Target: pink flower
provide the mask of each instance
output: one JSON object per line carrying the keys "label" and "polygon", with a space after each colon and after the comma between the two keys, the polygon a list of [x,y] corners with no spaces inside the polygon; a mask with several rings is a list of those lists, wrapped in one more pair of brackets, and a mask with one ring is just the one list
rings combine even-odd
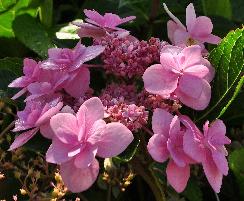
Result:
{"label": "pink flower", "polygon": [[54,98],[56,99],[48,100],[28,101],[24,110],[17,113],[17,115],[19,119],[15,121],[15,127],[13,130],[14,132],[21,131],[29,129],[30,130],[26,131],[18,136],[11,145],[9,149],[10,150],[16,149],[17,148],[21,146],[31,139],[37,132],[38,132],[39,128],[44,137],[51,138],[53,134],[51,128],[50,130],[49,124],[50,118],[54,115],[59,112],[63,105],[59,98]]}
{"label": "pink flower", "polygon": [[204,59],[201,54],[201,48],[197,45],[193,45],[183,49],[178,47],[172,46],[166,46],[162,49],[160,59],[161,64],[157,64],[153,65],[146,69],[143,76],[145,90],[153,94],[158,94],[165,98],[171,98],[174,96],[178,98],[183,104],[196,110],[201,110],[205,109],[208,105],[211,97],[211,88],[209,84],[214,74],[214,70],[211,66],[209,62]]}
{"label": "pink flower", "polygon": [[60,70],[68,72],[72,72],[78,69],[79,68],[81,68],[84,63],[93,59],[103,52],[105,48],[99,45],[86,47],[79,42],[78,42],[74,49],[63,48],[52,48],[48,50],[48,54],[49,58],[41,64],[41,68],[51,70]]}
{"label": "pink flower", "polygon": [[54,133],[54,137],[52,139],[52,144],[48,150],[46,156],[46,161],[53,163],[60,164],[61,175],[66,186],[73,192],[80,192],[89,188],[95,181],[99,171],[99,164],[95,157],[96,155],[103,158],[108,157],[112,157],[117,155],[126,149],[126,147],[133,141],[133,136],[130,130],[129,130],[123,125],[117,122],[106,124],[104,120],[104,108],[99,98],[93,97],[83,103],[75,116],[69,113],[60,113],[51,118],[50,125]]}
{"label": "pink flower", "polygon": [[105,15],[104,16],[100,15],[97,11],[93,10],[89,10],[85,9],[84,12],[87,17],[86,20],[87,23],[80,23],[74,22],[72,23],[80,27],[78,31],[78,35],[82,38],[83,37],[92,37],[97,39],[102,37],[106,35],[107,32],[115,31],[118,33],[122,33],[127,32],[126,30],[116,27],[122,24],[128,22],[135,19],[136,18],[135,16],[131,16],[123,18],[120,18],[118,15],[110,13],[105,13]]}
{"label": "pink flower", "polygon": [[159,162],[163,162],[170,158],[168,165],[166,170],[167,178],[169,182],[177,192],[181,192],[185,189],[188,180],[190,176],[190,168],[189,164],[195,162],[189,158],[184,152],[183,147],[183,138],[185,131],[185,127],[180,126],[180,121],[178,116],[174,116],[165,110],[161,109],[156,109],[153,114],[152,121],[152,127],[154,134],[150,139],[147,147],[150,154],[154,160]]}
{"label": "pink flower", "polygon": [[16,79],[9,84],[8,87],[20,88],[24,88],[22,90],[15,95],[12,99],[16,99],[22,95],[27,91],[27,86],[36,80],[39,74],[40,69],[38,63],[35,61],[31,59],[25,58],[24,61],[24,65],[23,70],[24,76],[22,76]]}
{"label": "pink flower", "polygon": [[175,45],[187,45],[187,46],[191,45],[198,44],[203,48],[204,48],[204,44],[205,42],[213,44],[217,44],[220,42],[221,38],[212,34],[211,34],[213,27],[213,25],[209,17],[204,16],[196,17],[196,15],[193,4],[192,3],[187,6],[186,11],[186,27],[181,23],[179,19],[172,14],[168,9],[166,5],[164,3],[164,8],[165,10],[172,19],[173,20],[169,20],[167,25],[168,31],[168,36],[171,42]]}
{"label": "pink flower", "polygon": [[224,124],[221,120],[216,120],[209,126],[208,120],[203,127],[204,135],[200,132],[193,122],[186,116],[179,117],[188,129],[189,127],[188,132],[185,133],[183,141],[184,146],[184,151],[192,158],[197,161],[202,163],[205,174],[210,184],[216,193],[219,193],[221,188],[223,175],[228,175],[228,163],[226,159],[228,153],[224,146],[226,144],[230,144],[231,142],[229,138],[225,136],[226,132],[226,128]]}

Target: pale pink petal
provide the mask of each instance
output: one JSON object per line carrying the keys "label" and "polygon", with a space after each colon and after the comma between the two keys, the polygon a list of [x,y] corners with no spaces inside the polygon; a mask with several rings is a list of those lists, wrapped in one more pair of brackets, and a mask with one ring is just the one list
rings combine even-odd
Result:
{"label": "pale pink petal", "polygon": [[79,60],[83,61],[83,63],[89,61],[93,59],[102,53],[105,49],[106,48],[100,45],[92,45],[94,46],[89,46],[85,48],[85,52],[82,54],[81,55],[79,58]]}
{"label": "pale pink petal", "polygon": [[45,138],[52,139],[54,135],[54,133],[50,125],[50,122],[48,122],[46,123],[41,125],[40,128],[40,132]]}
{"label": "pale pink petal", "polygon": [[52,117],[50,121],[50,125],[56,137],[62,142],[68,144],[73,144],[77,142],[79,130],[77,120],[75,116],[69,113],[59,113]]}
{"label": "pale pink petal", "polygon": [[147,148],[149,153],[155,161],[159,162],[163,162],[166,161],[169,156],[169,153],[167,149],[167,143],[166,145],[167,139],[162,135],[158,134],[154,134],[150,139],[148,143]]}
{"label": "pale pink petal", "polygon": [[211,124],[209,128],[208,129],[208,138],[211,138],[213,136],[218,136],[225,135],[226,133],[226,127],[222,120],[216,119],[218,120],[216,120],[212,123]]}
{"label": "pale pink petal", "polygon": [[213,153],[212,151],[212,156],[215,163],[215,164],[219,170],[223,175],[227,175],[228,173],[228,163],[224,153],[220,151],[214,151]]}
{"label": "pale pink petal", "polygon": [[211,34],[213,27],[213,23],[212,25],[211,19],[205,16],[199,16],[201,17],[197,17],[193,28],[192,28],[190,32],[192,36],[202,37],[206,36],[205,37],[209,35],[210,34]]}
{"label": "pale pink petal", "polygon": [[170,45],[167,45],[163,46],[161,50],[161,54],[166,53],[168,53],[172,55],[176,56],[182,52],[183,48],[178,46]]}
{"label": "pale pink petal", "polygon": [[19,88],[26,87],[29,83],[25,76],[20,76],[22,77],[19,77],[11,82],[8,86],[8,87],[15,88]]}
{"label": "pale pink petal", "polygon": [[186,154],[196,161],[199,162],[203,161],[203,160],[205,156],[205,151],[199,139],[195,138],[194,133],[194,129],[188,128],[187,129],[183,137],[183,149]]}
{"label": "pale pink petal", "polygon": [[15,100],[16,99],[23,95],[23,94],[27,92],[27,88],[24,88],[21,90],[12,97],[11,99]]}
{"label": "pale pink petal", "polygon": [[201,94],[202,94],[203,86],[203,81],[202,79],[192,75],[186,74],[184,74],[179,80],[179,82],[178,89],[183,93],[189,97],[196,99],[200,98]]}
{"label": "pale pink petal", "polygon": [[178,26],[174,21],[170,20],[167,22],[167,27],[168,37],[170,41],[174,44],[175,44],[174,37],[174,33],[178,28]]}
{"label": "pale pink petal", "polygon": [[155,134],[159,134],[165,136],[167,139],[169,135],[170,124],[174,116],[165,110],[157,108],[156,110],[155,108],[152,118],[152,128]]}
{"label": "pale pink petal", "polygon": [[221,38],[215,35],[211,34],[206,37],[202,37],[198,38],[200,39],[204,42],[210,43],[213,44],[219,44],[221,42]]}
{"label": "pale pink petal", "polygon": [[92,186],[92,185],[95,181],[98,175],[99,171],[99,164],[97,160],[95,159],[88,168],[83,168],[85,169],[79,168],[78,168],[74,165],[74,161],[72,160],[68,162],[61,164],[60,168],[60,172],[65,185],[66,185],[69,190],[74,193],[78,193],[86,190]]}
{"label": "pale pink petal", "polygon": [[136,16],[129,16],[121,19],[121,23],[125,23],[133,20],[136,19]]}
{"label": "pale pink petal", "polygon": [[209,82],[211,82],[213,79],[215,75],[215,70],[211,64],[207,59],[203,59],[202,64],[208,68],[209,69],[209,73],[203,78]]}
{"label": "pale pink petal", "polygon": [[169,53],[161,53],[160,58],[160,62],[162,67],[166,69],[171,70],[169,71],[176,69],[174,70],[179,71],[182,69],[180,69],[178,64],[175,59],[173,54]]}
{"label": "pale pink petal", "polygon": [[32,129],[23,133],[16,137],[14,141],[11,145],[9,149],[9,151],[11,151],[17,148],[18,148],[23,145],[27,142],[36,134],[39,129],[37,128],[33,128],[35,129]]}
{"label": "pale pink petal", "polygon": [[203,65],[194,65],[190,67],[189,67],[184,70],[184,74],[185,73],[196,76],[196,77],[203,78],[205,79],[206,75],[207,77],[209,73],[209,68]]}
{"label": "pale pink petal", "polygon": [[211,95],[211,88],[209,84],[206,80],[202,80],[202,92],[199,98],[192,98],[192,95],[190,96],[184,93],[180,90],[177,89],[175,92],[177,96],[183,104],[196,110],[201,110],[205,109],[208,105],[210,101]]}
{"label": "pale pink petal", "polygon": [[97,155],[103,158],[107,158],[116,156],[118,155],[126,149],[128,145],[132,142],[134,138],[132,133],[127,127],[122,124],[117,122],[113,122],[106,125],[106,127],[101,136],[101,140],[97,143],[98,147],[98,151]]}
{"label": "pale pink petal", "polygon": [[202,60],[202,55],[201,51],[202,51],[201,47],[198,45],[192,45],[188,47],[187,47],[182,50],[182,54],[185,56],[185,60],[183,64],[184,66],[184,68],[190,67],[194,65],[201,64]]}
{"label": "pale pink petal", "polygon": [[144,86],[146,90],[147,91],[151,93],[160,95],[164,96],[168,96],[176,89],[178,81],[178,75],[165,69],[159,64],[155,64],[146,69],[146,70],[143,75]]}
{"label": "pale pink petal", "polygon": [[[104,107],[101,101],[98,97],[92,97],[84,102],[83,105],[85,105],[87,109],[86,122],[86,130],[88,133],[94,123],[96,121],[104,118]],[[78,110],[77,117],[79,116],[79,112]]]}
{"label": "pale pink petal", "polygon": [[36,126],[40,126],[40,125],[45,123],[50,120],[51,117],[58,113],[63,106],[63,103],[61,102],[59,102],[56,106],[52,107],[39,117],[35,124]]}
{"label": "pale pink petal", "polygon": [[174,39],[175,45],[180,45],[187,46],[185,45],[187,41],[187,40],[190,36],[188,32],[184,30],[180,29],[177,29],[174,33],[174,37],[173,35]]}
{"label": "pale pink petal", "polygon": [[175,115],[172,120],[170,124],[169,134],[170,138],[171,136],[173,137],[179,133],[181,128],[180,126],[180,122],[179,117]]}
{"label": "pale pink petal", "polygon": [[167,179],[170,184],[178,193],[182,192],[185,188],[187,184],[188,180],[190,176],[190,169],[189,165],[187,165],[184,167],[180,167],[176,165],[173,161],[174,160],[170,160],[168,164],[166,169]]}
{"label": "pale pink petal", "polygon": [[74,165],[78,168],[83,168],[81,169],[88,168],[95,159],[95,156],[97,152],[97,148],[95,146],[87,145],[86,145],[84,149],[75,157],[74,161]]}
{"label": "pale pink petal", "polygon": [[196,15],[194,7],[192,3],[191,3],[187,6],[186,11],[186,23],[187,29],[190,33],[193,28],[196,20]]}
{"label": "pale pink petal", "polygon": [[104,17],[97,12],[98,11],[85,9],[84,10],[85,15],[93,21],[99,24],[103,24],[104,22]]}
{"label": "pale pink petal", "polygon": [[101,137],[103,133],[106,128],[106,122],[104,120],[100,119],[100,120],[95,121],[93,125],[92,124],[92,128],[89,131],[89,132],[86,137],[88,138],[87,140],[89,143],[94,145],[101,140]]}
{"label": "pale pink petal", "polygon": [[203,163],[202,163],[205,175],[206,175],[208,181],[212,187],[215,192],[218,193],[220,192],[220,187],[221,189],[223,175],[216,166],[214,162],[210,152],[207,152],[206,157]]}
{"label": "pale pink petal", "polygon": [[78,70],[79,71],[74,73],[76,74],[75,77],[73,79],[68,81],[64,88],[67,93],[73,97],[78,98],[82,97],[89,88],[90,80],[90,73],[88,69],[84,67],[82,67]]}
{"label": "pale pink petal", "polygon": [[58,139],[55,136],[52,140],[52,143],[49,148],[46,154],[46,161],[50,163],[60,164],[66,162],[72,158],[68,156],[69,151],[74,147],[72,144],[66,144],[62,142]]}

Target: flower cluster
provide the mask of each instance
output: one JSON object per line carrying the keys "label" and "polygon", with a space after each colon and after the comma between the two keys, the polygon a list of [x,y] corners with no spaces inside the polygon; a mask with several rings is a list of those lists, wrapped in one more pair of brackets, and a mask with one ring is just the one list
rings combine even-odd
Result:
{"label": "flower cluster", "polygon": [[[190,175],[190,166],[196,164],[202,164],[206,177],[215,192],[219,192],[223,176],[228,174],[228,164],[225,157],[228,153],[223,145],[231,143],[229,138],[225,136],[226,130],[224,123],[219,119],[210,124],[206,122],[203,127],[203,134],[188,116],[181,114],[180,108],[186,106],[194,110],[204,110],[209,104],[211,97],[211,83],[215,74],[214,69],[206,58],[208,53],[203,43],[210,43],[217,44],[221,39],[211,34],[213,27],[210,19],[204,16],[196,17],[194,6],[190,3],[186,9],[186,27],[164,6],[166,11],[172,19],[168,23],[168,35],[172,44],[152,38],[147,41],[140,41],[124,29],[116,27],[122,24],[134,20],[134,16],[123,18],[111,13],[107,13],[103,16],[93,10],[83,10],[87,18],[85,23],[75,23],[79,28],[78,33],[80,38],[87,37],[94,38],[91,46],[86,47],[79,41],[73,49],[63,48],[53,48],[48,50],[48,59],[37,62],[31,59],[24,59],[23,76],[13,81],[9,86],[23,89],[12,98],[17,98],[26,93],[26,106],[24,110],[17,113],[18,118],[15,122],[14,132],[22,132],[10,146],[10,150],[20,147],[34,136],[38,131],[52,142],[46,154],[46,161],[60,166],[60,173],[64,183],[71,192],[80,192],[86,190],[95,182],[99,172],[99,163],[96,157],[109,158],[120,155],[134,139],[133,134],[137,133],[141,137],[146,138],[145,132],[140,132],[141,128],[151,134],[147,147],[149,153],[155,161],[162,162],[169,160],[166,171],[168,181],[178,193],[184,190]],[[116,82],[108,82],[104,90],[94,92],[99,97],[93,97],[93,90],[89,86],[91,78],[89,68],[94,66],[87,62],[99,56],[103,64],[94,65],[103,67],[105,78],[109,72],[108,80],[116,80]],[[151,124],[153,132],[149,132]],[[148,121],[152,115],[152,122]],[[144,82],[144,88],[140,85]]]}

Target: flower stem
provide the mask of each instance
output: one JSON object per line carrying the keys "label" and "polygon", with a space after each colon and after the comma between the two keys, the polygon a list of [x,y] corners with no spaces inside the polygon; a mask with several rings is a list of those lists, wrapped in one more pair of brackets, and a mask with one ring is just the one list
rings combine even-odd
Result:
{"label": "flower stem", "polygon": [[162,188],[159,183],[155,177],[152,173],[153,172],[149,171],[147,167],[145,169],[145,167],[137,157],[135,157],[132,162],[132,165],[138,175],[140,175],[149,186],[151,189],[155,197],[156,201],[166,201],[165,195],[162,189]]}
{"label": "flower stem", "polygon": [[41,5],[40,7],[39,14],[41,23],[46,27],[49,28],[52,26],[53,20],[53,0],[44,0]]}

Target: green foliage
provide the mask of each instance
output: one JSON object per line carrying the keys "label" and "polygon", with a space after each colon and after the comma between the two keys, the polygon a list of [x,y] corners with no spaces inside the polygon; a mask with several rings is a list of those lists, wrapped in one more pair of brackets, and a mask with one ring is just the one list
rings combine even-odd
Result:
{"label": "green foliage", "polygon": [[203,199],[203,194],[196,180],[191,178],[188,182],[186,188],[182,194],[190,201],[202,201]]}
{"label": "green foliage", "polygon": [[32,5],[32,1],[34,0],[0,0],[0,37],[14,37],[14,33],[12,29],[12,24],[15,18],[19,15],[24,14],[22,13],[27,13],[33,16],[36,16],[37,12],[37,7],[35,7]]}
{"label": "green foliage", "polygon": [[[209,119],[214,119],[219,116],[223,115],[224,113],[236,96],[241,88],[244,80],[240,81],[241,77],[241,73],[243,72],[244,66],[244,55],[243,57],[244,49],[244,29],[237,29],[237,30],[230,32],[214,50],[210,54],[209,59],[211,63],[214,67],[216,72],[215,78],[212,85],[212,98],[209,106],[205,112],[201,116],[199,120],[206,118],[209,114]],[[238,81],[240,83],[236,89]]]}
{"label": "green foliage", "polygon": [[137,151],[138,147],[140,143],[140,139],[139,138],[135,136],[135,137],[132,143],[128,146],[126,150],[116,157],[114,158],[121,162],[129,162],[133,158]]}
{"label": "green foliage", "polygon": [[[16,18],[13,23],[13,29],[16,36],[23,44],[32,50],[36,53],[41,57],[43,58],[47,57],[47,52],[49,48],[55,47],[48,35],[48,34],[40,23],[32,17],[29,15],[21,15]],[[25,27],[24,29],[22,28]]]}
{"label": "green foliage", "polygon": [[237,150],[236,150],[231,153],[229,157],[230,169],[234,172],[237,182],[238,180],[240,190],[241,198],[244,199],[244,191],[240,189],[244,189],[244,157],[244,148],[242,148]]}
{"label": "green foliage", "polygon": [[210,16],[214,15],[219,16],[226,17],[224,18],[231,19],[232,17],[232,12],[231,1],[229,0],[215,0],[214,3],[214,7],[213,4],[213,0],[202,0],[203,7],[204,13],[205,15]]}

